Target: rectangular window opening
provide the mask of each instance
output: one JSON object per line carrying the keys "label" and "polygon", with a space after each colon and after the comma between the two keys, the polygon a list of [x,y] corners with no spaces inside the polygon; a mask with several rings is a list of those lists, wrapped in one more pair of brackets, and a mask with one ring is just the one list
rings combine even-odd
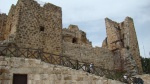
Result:
{"label": "rectangular window opening", "polygon": [[13,84],[27,84],[27,74],[13,74]]}
{"label": "rectangular window opening", "polygon": [[42,26],[40,26],[40,31],[44,31],[45,28]]}

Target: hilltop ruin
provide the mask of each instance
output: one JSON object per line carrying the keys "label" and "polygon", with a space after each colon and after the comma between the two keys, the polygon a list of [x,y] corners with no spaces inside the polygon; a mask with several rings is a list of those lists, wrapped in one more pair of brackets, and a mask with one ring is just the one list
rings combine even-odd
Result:
{"label": "hilltop ruin", "polygon": [[19,47],[28,48],[40,49],[46,52],[68,57],[72,59],[81,61],[83,62],[94,63],[95,66],[100,66],[105,69],[114,70],[118,70],[122,69],[125,70],[128,74],[137,75],[135,74],[140,74],[142,73],[142,69],[140,56],[138,43],[133,20],[132,18],[128,17],[125,18],[125,21],[118,23],[107,18],[105,18],[106,28],[107,37],[106,38],[103,42],[102,47],[95,47],[97,48],[92,47],[92,43],[87,39],[86,34],[85,32],[79,29],[77,25],[71,25],[70,24],[68,28],[62,28],[62,12],[61,8],[50,3],[46,3],[42,8],[36,1],[32,0],[18,0],[17,4],[16,5],[12,5],[8,15],[4,14],[0,14],[0,37],[1,45],[10,44],[12,43]]}

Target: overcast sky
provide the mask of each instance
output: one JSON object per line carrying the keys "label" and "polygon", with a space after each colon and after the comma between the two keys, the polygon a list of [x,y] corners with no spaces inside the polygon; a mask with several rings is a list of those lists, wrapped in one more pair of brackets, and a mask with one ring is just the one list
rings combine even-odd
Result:
{"label": "overcast sky", "polygon": [[[63,17],[63,27],[66,28],[71,24],[78,25],[79,29],[85,31],[89,40],[92,41],[93,46],[100,46],[101,48],[101,45],[106,36],[106,32],[104,18],[108,17],[109,18],[113,20],[118,22],[122,22],[127,16],[132,17],[134,21],[134,25],[136,30],[140,51],[141,56],[146,57],[150,57],[149,53],[150,51],[150,0],[39,0],[41,1],[38,0],[39,3],[44,4],[45,2],[49,2],[54,4],[62,8]],[[0,0],[0,12],[3,13],[8,13],[10,8],[11,4],[16,4],[17,0]]]}

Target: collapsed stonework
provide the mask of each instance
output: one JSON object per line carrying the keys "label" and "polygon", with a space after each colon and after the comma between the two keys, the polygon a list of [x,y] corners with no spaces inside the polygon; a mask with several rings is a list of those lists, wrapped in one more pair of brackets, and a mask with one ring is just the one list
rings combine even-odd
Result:
{"label": "collapsed stonework", "polygon": [[107,37],[104,41],[102,47],[92,47],[92,43],[87,39],[86,34],[84,31],[80,30],[79,29],[77,25],[70,25],[69,28],[62,28],[62,13],[61,8],[52,4],[48,3],[46,3],[42,8],[36,1],[32,0],[18,0],[17,4],[12,6],[8,15],[9,16],[0,14],[0,26],[1,38],[0,36],[1,43],[9,42],[14,43],[19,47],[30,48],[41,49],[45,52],[49,52],[54,54],[66,56],[71,58],[72,59],[90,63],[92,62],[96,66],[100,66],[105,69],[113,70],[122,68],[122,69],[127,71],[130,74],[137,74],[142,73],[142,68],[140,60],[140,55],[138,45],[138,43],[133,23],[133,21],[131,18],[127,17],[124,22],[120,23],[117,23],[107,18],[105,20],[106,23]]}
{"label": "collapsed stonework", "polygon": [[79,44],[87,46],[92,46],[91,42],[86,38],[86,33],[84,31],[80,30],[79,29],[77,25],[69,25],[69,27],[70,28],[66,29],[67,28],[63,29],[62,36],[63,34],[62,38],[63,36],[63,41],[66,42],[72,43]]}
{"label": "collapsed stonework", "polygon": [[0,41],[4,40],[4,31],[6,26],[7,16],[6,14],[0,14]]}
{"label": "collapsed stonework", "polygon": [[113,53],[109,50],[101,47],[97,47],[93,48],[91,44],[91,42],[89,42],[89,41],[86,37],[86,33],[81,30],[80,31],[77,25],[70,25],[68,29],[63,29],[63,34],[62,32],[63,38],[63,48],[62,46],[63,51],[63,55],[69,57],[73,59],[78,60],[83,62],[94,63],[95,66],[101,66],[101,67],[106,69],[113,70],[114,68],[114,64]]}
{"label": "collapsed stonework", "polygon": [[[119,61],[121,65],[122,60],[124,62],[123,65],[124,69],[128,71],[133,71],[129,73],[142,73],[142,68],[140,56],[138,43],[135,30],[134,25],[133,19],[129,17],[127,17],[126,16],[125,21],[124,21],[120,23],[115,22],[107,18],[105,20],[106,26],[106,30],[107,36],[103,43],[102,47],[106,48],[112,51],[114,51],[112,52],[116,54],[113,56],[115,56],[120,59],[116,61],[117,63],[115,64],[118,64]],[[129,70],[126,69],[131,69]]]}

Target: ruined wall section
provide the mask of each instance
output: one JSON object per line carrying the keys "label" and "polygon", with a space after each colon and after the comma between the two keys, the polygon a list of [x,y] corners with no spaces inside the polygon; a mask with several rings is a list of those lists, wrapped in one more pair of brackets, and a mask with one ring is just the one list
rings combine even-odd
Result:
{"label": "ruined wall section", "polygon": [[9,40],[13,41],[16,35],[17,29],[17,28],[19,25],[19,19],[21,7],[18,3],[16,6],[12,4],[10,11],[9,11],[7,19],[7,23],[5,31],[5,35],[4,36],[5,40],[11,41]]}
{"label": "ruined wall section", "polygon": [[118,49],[122,47],[121,38],[121,31],[120,27],[118,23],[111,20],[107,18],[105,20],[107,35],[107,39],[108,49],[110,50],[114,50]]}
{"label": "ruined wall section", "polygon": [[124,30],[123,34],[125,35],[125,41],[124,39],[125,48],[126,46],[129,50],[133,58],[133,60],[134,58],[136,62],[138,67],[139,73],[142,73],[142,68],[140,54],[138,43],[137,36],[135,30],[133,19],[129,17],[126,17],[125,21],[124,22]]}
{"label": "ruined wall section", "polygon": [[75,38],[76,37],[76,33],[69,30],[65,28],[65,29],[62,30],[62,38],[64,42],[68,42],[72,43],[73,42],[73,38],[74,39],[76,40],[76,43],[78,42],[77,39],[76,39]]}
{"label": "ruined wall section", "polygon": [[119,69],[119,70],[123,69],[122,59],[121,56],[120,49],[121,49],[123,44],[122,44],[121,40],[122,42],[121,31],[120,27],[118,23],[109,19],[110,18],[105,18],[106,31],[108,32],[106,32],[107,36],[103,42],[102,47],[106,48],[112,51],[113,51],[114,55],[113,58],[115,59],[114,64],[115,69]]}
{"label": "ruined wall section", "polygon": [[46,3],[42,8],[36,1],[32,0],[19,0],[15,8],[20,7],[20,11],[17,11],[17,9],[15,9],[19,15],[20,16],[16,17],[20,19],[14,21],[18,21],[18,25],[16,28],[15,43],[20,47],[33,48],[38,49],[42,49],[46,52],[48,52],[56,54],[61,54],[62,50],[62,36],[61,38],[62,30],[62,15],[61,8],[49,3]]}
{"label": "ruined wall section", "polygon": [[[127,71],[136,71],[133,73],[142,73],[142,69],[140,55],[139,50],[138,43],[135,30],[134,26],[133,19],[129,17],[127,17],[124,22],[118,23],[113,21],[107,18],[105,19],[106,27],[107,37],[103,42],[103,46],[101,47],[107,48],[112,51],[113,51],[114,55],[114,59],[116,59],[116,61],[115,66],[119,68],[120,67],[123,65],[125,70],[125,67],[129,66],[131,66],[127,68],[129,68],[132,69]],[[127,58],[131,58],[131,60],[129,59]],[[137,68],[138,66],[138,70]],[[118,64],[120,65],[117,65]]]}
{"label": "ruined wall section", "polygon": [[80,30],[79,29],[77,25],[69,25],[68,29],[64,28],[66,29],[63,29],[63,34],[62,32],[63,37],[63,41],[66,42],[74,43],[88,46],[92,46],[91,42],[87,39],[86,34],[84,31]]}
{"label": "ruined wall section", "polygon": [[94,48],[90,46],[88,46],[77,44],[72,43],[68,42],[63,42],[63,55],[72,58],[70,59],[78,60],[83,62],[92,63],[96,66],[100,66],[105,69],[113,70],[114,68],[114,63],[113,54],[110,50],[103,48],[98,47]]}
{"label": "ruined wall section", "polygon": [[4,32],[6,28],[7,16],[7,15],[2,13],[1,15],[0,13],[0,41],[4,40]]}
{"label": "ruined wall section", "polygon": [[70,59],[78,60],[84,62],[92,63],[96,66],[100,66],[105,69],[113,70],[114,68],[114,61],[113,54],[110,50],[103,48],[98,48],[100,47],[93,48],[91,43],[86,37],[86,33],[84,31],[80,30],[79,29],[77,25],[69,25],[69,27],[67,29],[65,28],[62,33],[63,37],[63,55],[72,58]]}
{"label": "ruined wall section", "polygon": [[137,64],[135,60],[131,54],[131,53],[128,49],[124,48],[122,48],[119,53],[122,53],[120,54],[122,58],[122,63],[121,61],[122,64],[120,65],[123,65],[125,71],[127,71],[127,74],[134,75],[135,75],[139,74],[139,70]]}

